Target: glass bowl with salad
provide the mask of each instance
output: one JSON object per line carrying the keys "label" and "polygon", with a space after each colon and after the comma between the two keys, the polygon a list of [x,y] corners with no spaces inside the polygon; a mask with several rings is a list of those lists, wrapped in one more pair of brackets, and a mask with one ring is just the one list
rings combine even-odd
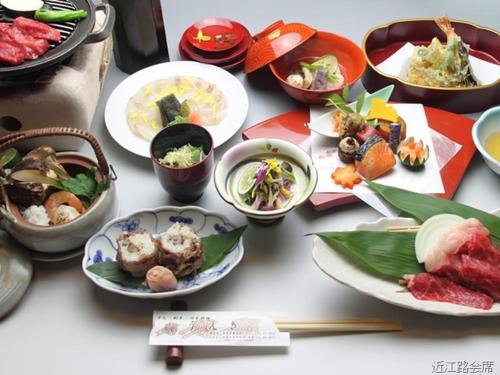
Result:
{"label": "glass bowl with salad", "polygon": [[150,154],[154,169],[161,185],[175,200],[182,202],[193,202],[200,198],[209,182],[214,162],[213,147],[213,141],[209,132],[201,126],[187,123],[167,127],[162,130],[153,138],[150,148]]}

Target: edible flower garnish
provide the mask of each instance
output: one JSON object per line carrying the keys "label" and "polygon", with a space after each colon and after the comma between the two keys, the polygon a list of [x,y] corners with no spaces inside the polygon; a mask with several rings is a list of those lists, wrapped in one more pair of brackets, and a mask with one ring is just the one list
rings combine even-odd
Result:
{"label": "edible flower garnish", "polygon": [[239,181],[238,191],[244,202],[255,210],[268,211],[282,208],[287,201],[293,196],[292,188],[295,183],[295,177],[293,173],[293,168],[290,163],[273,158],[263,160],[258,164],[252,164],[245,170]]}

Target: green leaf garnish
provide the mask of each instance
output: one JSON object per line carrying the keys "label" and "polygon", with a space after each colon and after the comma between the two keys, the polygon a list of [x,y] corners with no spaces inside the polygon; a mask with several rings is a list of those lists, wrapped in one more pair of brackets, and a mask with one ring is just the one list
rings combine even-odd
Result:
{"label": "green leaf garnish", "polygon": [[107,280],[126,287],[133,288],[137,288],[144,284],[145,280],[144,277],[135,277],[120,268],[117,262],[111,261],[113,262],[105,262],[95,263],[87,267],[87,270]]}
{"label": "green leaf garnish", "polygon": [[463,204],[449,200],[438,198],[423,194],[413,192],[398,188],[383,185],[372,181],[366,180],[368,186],[390,204],[421,223],[433,216],[445,213],[454,214],[466,218],[476,218],[485,226],[486,226],[497,243],[500,243],[500,217],[485,212]]}
{"label": "green leaf garnish", "polygon": [[356,103],[356,112],[359,113],[360,113],[364,103],[365,99],[366,91],[363,91],[359,96]]}
{"label": "green leaf garnish", "polygon": [[346,231],[344,232],[332,232],[316,233],[331,249],[337,251],[358,266],[379,277],[390,280],[399,280],[406,274],[417,274],[425,271],[423,266],[416,260],[414,245],[416,233],[364,231]]}
{"label": "green leaf garnish", "polygon": [[226,254],[230,252],[238,242],[242,234],[246,230],[247,226],[242,226],[231,231],[224,233],[201,238],[204,248],[204,261],[197,272],[202,272],[212,267],[220,262]]}
{"label": "green leaf garnish", "polygon": [[342,93],[342,97],[345,103],[347,103],[349,100],[349,86],[345,86],[343,89]]}
{"label": "green leaf garnish", "polygon": [[98,183],[95,178],[95,174],[97,169],[94,167],[84,173],[80,173],[73,177],[59,181],[63,189],[76,195],[82,202],[85,208],[88,208],[93,200],[104,191],[108,188],[105,182],[101,181]]}

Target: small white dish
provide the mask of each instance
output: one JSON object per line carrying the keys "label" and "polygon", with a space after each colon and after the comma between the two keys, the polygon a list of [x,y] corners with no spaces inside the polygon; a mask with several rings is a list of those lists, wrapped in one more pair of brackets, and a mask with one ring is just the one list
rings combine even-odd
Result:
{"label": "small white dish", "polygon": [[499,175],[500,175],[500,161],[495,160],[484,148],[484,144],[487,138],[492,134],[496,132],[500,132],[500,105],[489,109],[483,113],[473,126],[472,131],[472,137],[475,145],[481,154],[485,162],[492,171]]}
{"label": "small white dish", "polygon": [[[339,137],[338,133],[333,130],[332,115],[337,109],[334,109],[316,118],[310,122],[307,126],[310,130],[327,137],[332,138],[337,138]],[[370,94],[366,94],[364,103],[359,114],[364,115],[368,114],[369,110],[371,107],[371,100],[374,98],[378,98],[383,100],[388,101],[394,89],[394,85],[390,85]],[[348,106],[353,109],[356,107],[357,100],[349,104]]]}
{"label": "small white dish", "polygon": [[217,86],[224,94],[228,100],[227,115],[219,125],[206,127],[213,139],[215,149],[231,138],[239,129],[245,121],[248,110],[248,96],[242,84],[236,77],[225,70],[212,65],[189,61],[177,61],[154,65],[141,70],[129,76],[118,85],[108,99],[105,109],[105,121],[108,131],[116,142],[125,149],[137,155],[148,158],[150,154],[149,150],[150,142],[140,138],[133,133],[128,125],[126,115],[126,107],[129,100],[139,89],[149,82],[177,75],[199,77]]}
{"label": "small white dish", "polygon": [[176,290],[164,292],[154,292],[145,287],[133,288],[123,286],[107,280],[89,271],[87,267],[95,263],[106,261],[116,261],[116,238],[124,232],[143,229],[155,235],[165,232],[170,226],[177,222],[181,222],[188,225],[194,229],[200,237],[204,237],[225,232],[237,228],[225,216],[193,206],[177,207],[166,206],[157,208],[140,210],[108,222],[87,242],[82,263],[83,273],[98,286],[108,291],[132,297],[158,299],[173,297],[194,293],[218,281],[230,273],[242,259],[244,252],[242,237],[234,248],[216,265],[211,268],[199,273],[179,279]]}
{"label": "small white dish", "polygon": [[[363,293],[388,303],[401,307],[439,315],[460,316],[500,316],[500,303],[496,302],[490,310],[482,310],[450,303],[418,300],[412,294],[396,283],[378,278],[360,269],[340,254],[332,249],[317,236],[313,243],[312,255],[315,262],[322,271],[334,279]],[[385,231],[387,227],[417,225],[416,221],[410,218],[398,218],[383,218],[371,223],[363,223],[356,226],[355,230]],[[491,212],[500,217],[500,209]]]}

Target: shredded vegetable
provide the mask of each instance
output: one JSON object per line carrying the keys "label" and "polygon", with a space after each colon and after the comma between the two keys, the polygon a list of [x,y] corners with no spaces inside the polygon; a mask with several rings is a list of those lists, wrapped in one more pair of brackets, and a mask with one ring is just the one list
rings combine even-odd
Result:
{"label": "shredded vegetable", "polygon": [[[273,158],[264,160],[258,165],[255,173],[250,176],[246,175],[244,180],[240,181],[240,195],[245,203],[256,210],[265,211],[269,211],[283,208],[293,195],[293,187],[296,181],[291,164],[285,161],[279,161]],[[249,170],[255,171],[255,165],[249,167]],[[241,189],[241,185],[247,185]]]}
{"label": "shredded vegetable", "polygon": [[178,148],[168,150],[163,158],[159,159],[161,163],[174,168],[186,168],[198,163],[204,158],[203,148],[200,146],[197,147],[190,144],[188,144]]}

